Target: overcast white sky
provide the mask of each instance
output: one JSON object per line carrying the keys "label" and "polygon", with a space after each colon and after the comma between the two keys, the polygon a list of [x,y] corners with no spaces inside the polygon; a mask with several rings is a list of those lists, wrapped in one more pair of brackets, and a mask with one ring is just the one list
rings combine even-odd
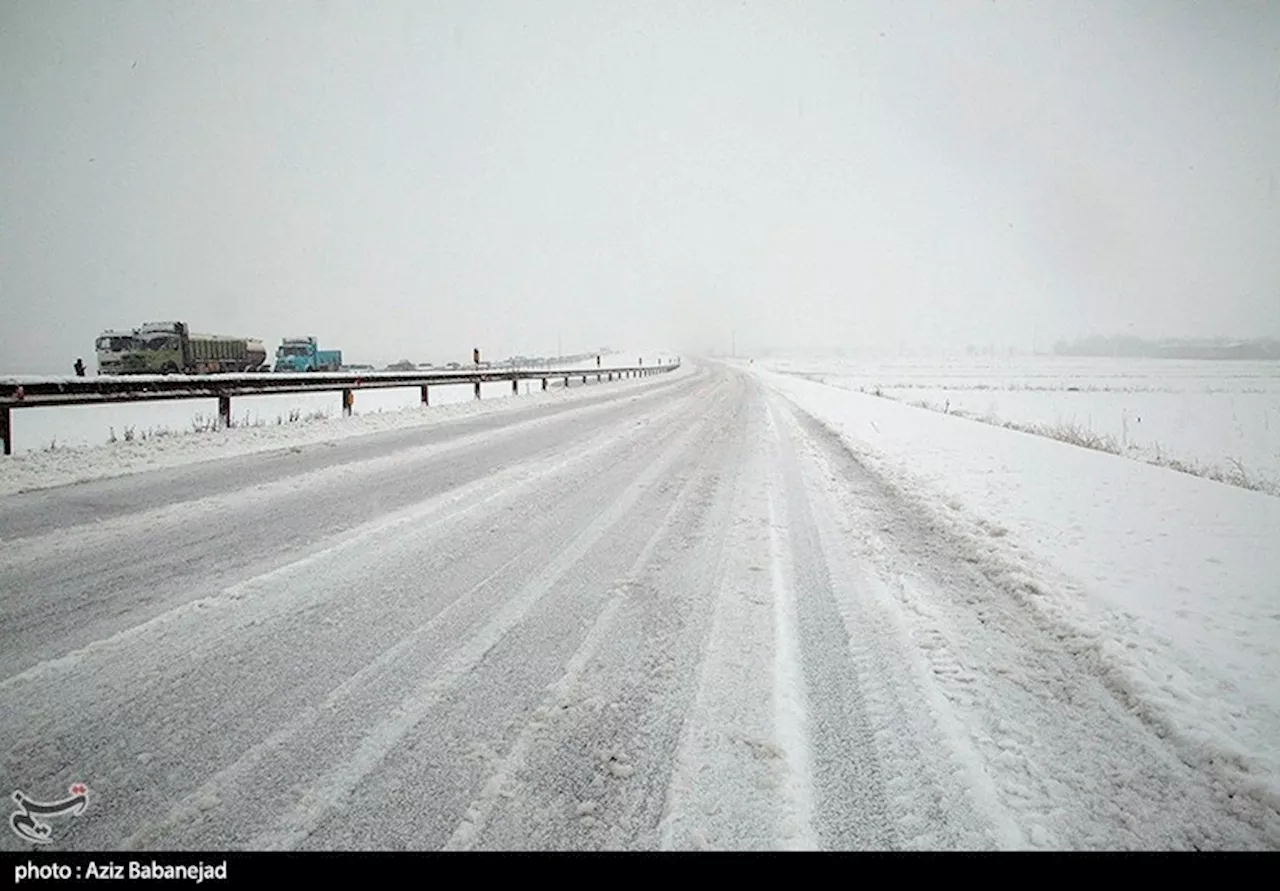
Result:
{"label": "overcast white sky", "polygon": [[1280,4],[1272,2],[1005,2],[675,2],[426,2],[422,0],[129,2],[0,1],[0,371],[64,373],[101,330],[180,318],[202,332],[263,337],[312,333],[356,362],[465,360],[474,344],[491,356],[570,352],[606,345],[662,344],[687,352],[738,345],[963,347],[967,342],[1030,346],[1085,333],[1280,335]]}

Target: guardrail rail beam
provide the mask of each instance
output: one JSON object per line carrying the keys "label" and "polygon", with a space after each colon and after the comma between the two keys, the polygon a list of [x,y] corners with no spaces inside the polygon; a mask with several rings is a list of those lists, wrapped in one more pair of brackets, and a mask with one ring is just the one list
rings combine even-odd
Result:
{"label": "guardrail rail beam", "polygon": [[585,386],[592,374],[601,382],[607,374],[610,381],[673,371],[681,365],[678,359],[658,367],[628,367],[611,369],[551,368],[547,366],[509,370],[483,369],[436,372],[328,373],[255,373],[192,375],[129,375],[86,377],[0,377],[0,442],[4,456],[13,454],[13,410],[19,408],[197,399],[216,400],[219,421],[224,428],[231,425],[231,398],[247,396],[341,391],[345,416],[351,414],[355,390],[419,387],[422,406],[429,405],[429,387],[472,384],[476,400],[481,398],[481,382],[511,381],[512,393],[519,395],[519,381],[539,379],[545,392],[551,377],[561,378],[566,389],[578,377]]}

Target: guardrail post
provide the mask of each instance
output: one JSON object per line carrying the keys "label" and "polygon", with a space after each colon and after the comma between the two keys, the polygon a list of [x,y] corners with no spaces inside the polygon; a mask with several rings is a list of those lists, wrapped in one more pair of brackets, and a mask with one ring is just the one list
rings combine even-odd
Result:
{"label": "guardrail post", "polygon": [[545,391],[548,389],[548,380],[545,376],[541,380],[542,390]]}
{"label": "guardrail post", "polygon": [[421,397],[421,403],[424,407],[429,405],[429,390],[428,385],[421,385],[420,389]]}
{"label": "guardrail post", "polygon": [[0,439],[3,445],[3,455],[12,455],[11,432],[11,406],[6,404],[0,407]]}
{"label": "guardrail post", "polygon": [[481,385],[479,381],[474,382],[474,398],[478,400],[481,398]]}
{"label": "guardrail post", "polygon": [[569,388],[569,378],[567,375],[564,379],[564,386],[566,389]]}
{"label": "guardrail post", "polygon": [[231,425],[231,411],[230,404],[231,400],[230,396],[223,395],[218,397],[218,412],[220,425],[224,428],[229,428]]}

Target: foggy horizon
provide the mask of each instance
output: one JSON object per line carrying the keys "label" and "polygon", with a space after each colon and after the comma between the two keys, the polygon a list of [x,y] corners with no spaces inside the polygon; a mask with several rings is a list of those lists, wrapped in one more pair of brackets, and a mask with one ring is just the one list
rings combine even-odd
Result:
{"label": "foggy horizon", "polygon": [[353,363],[468,361],[474,346],[490,359],[641,347],[695,353],[812,348],[923,353],[992,346],[1030,352],[1083,336],[1280,337],[1280,6],[1096,2],[1016,4],[986,0],[960,3],[653,4],[183,3],[7,3],[0,12],[0,373],[67,373],[77,355],[94,367],[93,341],[101,331],[180,319],[200,333],[258,337],[272,353],[282,336],[313,335]]}

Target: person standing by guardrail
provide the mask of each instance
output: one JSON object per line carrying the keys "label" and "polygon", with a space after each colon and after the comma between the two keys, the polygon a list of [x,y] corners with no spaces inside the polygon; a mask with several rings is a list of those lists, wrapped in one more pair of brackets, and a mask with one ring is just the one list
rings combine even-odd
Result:
{"label": "person standing by guardrail", "polygon": [[84,377],[86,373],[85,365],[82,358],[78,357],[74,365],[75,374],[79,377]]}

